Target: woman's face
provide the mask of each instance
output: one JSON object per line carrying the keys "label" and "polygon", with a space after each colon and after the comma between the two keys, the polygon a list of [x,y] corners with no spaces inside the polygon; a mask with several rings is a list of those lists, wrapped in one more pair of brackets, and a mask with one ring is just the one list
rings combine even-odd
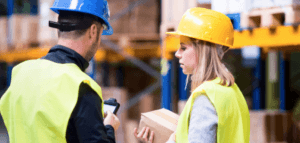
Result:
{"label": "woman's face", "polygon": [[180,36],[180,47],[177,51],[175,55],[179,60],[180,66],[183,70],[183,73],[186,74],[192,74],[195,67],[196,67],[197,63],[196,58],[196,54],[195,50],[192,45],[192,42],[190,38],[184,36]]}

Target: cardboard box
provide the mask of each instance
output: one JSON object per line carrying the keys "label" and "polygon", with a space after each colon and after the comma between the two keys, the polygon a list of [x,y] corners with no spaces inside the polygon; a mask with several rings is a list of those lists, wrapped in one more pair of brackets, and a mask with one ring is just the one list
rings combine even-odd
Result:
{"label": "cardboard box", "polygon": [[139,132],[141,131],[143,127],[149,127],[150,129],[150,131],[154,131],[154,138],[153,143],[163,143],[167,142],[171,134],[175,132],[176,130],[177,124],[179,117],[180,116],[166,109],[158,109],[160,110],[155,110],[150,112],[142,113],[138,131]]}

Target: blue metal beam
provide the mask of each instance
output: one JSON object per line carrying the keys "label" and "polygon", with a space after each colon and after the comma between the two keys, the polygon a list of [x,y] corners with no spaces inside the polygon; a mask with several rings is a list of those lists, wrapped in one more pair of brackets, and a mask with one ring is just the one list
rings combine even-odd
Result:
{"label": "blue metal beam", "polygon": [[13,14],[14,4],[14,0],[7,0],[7,16],[9,17]]}
{"label": "blue metal beam", "polygon": [[280,66],[279,67],[280,69],[279,74],[280,72],[279,79],[280,77],[279,82],[280,85],[279,86],[280,102],[280,110],[284,110],[282,111],[286,110],[286,105],[285,90],[285,63],[283,55],[283,52],[279,52],[279,62]]}
{"label": "blue metal beam", "polygon": [[188,99],[187,92],[185,88],[186,84],[186,81],[187,75],[184,74],[181,67],[179,67],[178,70],[179,77],[178,80],[178,84],[179,96],[179,100],[186,100]]}
{"label": "blue metal beam", "polygon": [[38,3],[37,1],[39,0],[30,0],[30,15],[37,15],[38,13],[38,5],[37,7]]}
{"label": "blue metal beam", "polygon": [[260,56],[257,58],[256,65],[253,69],[254,81],[252,85],[254,87],[252,95],[253,99],[253,110],[261,110],[262,108],[262,103],[261,99],[263,94],[262,91],[262,73],[263,75],[262,70],[262,63],[261,56]]}
{"label": "blue metal beam", "polygon": [[11,82],[11,78],[13,66],[13,64],[8,63],[7,66],[7,87],[9,87]]}
{"label": "blue metal beam", "polygon": [[[12,0],[7,0],[7,16],[9,20],[13,14],[14,5],[14,1]],[[7,63],[7,87],[11,86],[10,85],[11,79],[12,70],[13,68],[13,64],[11,63]],[[9,28],[10,28],[9,23],[6,28],[8,29],[6,30],[10,31]],[[7,32],[9,33],[11,32]]]}
{"label": "blue metal beam", "polygon": [[172,107],[171,106],[171,101],[172,97],[171,90],[171,71],[172,63],[171,61],[167,61],[165,65],[163,63],[162,67],[163,66],[162,68],[164,69],[165,67],[166,71],[163,72],[161,78],[162,76],[162,96],[161,103],[162,108],[169,109],[170,111]]}

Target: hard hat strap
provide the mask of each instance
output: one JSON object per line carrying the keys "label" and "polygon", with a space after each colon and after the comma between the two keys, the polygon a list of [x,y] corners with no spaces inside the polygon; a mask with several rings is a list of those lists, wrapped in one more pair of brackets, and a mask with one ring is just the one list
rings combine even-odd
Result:
{"label": "hard hat strap", "polygon": [[78,24],[64,23],[60,23],[52,21],[49,21],[49,27],[56,28],[60,30],[61,31],[67,31],[65,32],[76,30],[81,30],[89,28],[91,25],[82,24]]}

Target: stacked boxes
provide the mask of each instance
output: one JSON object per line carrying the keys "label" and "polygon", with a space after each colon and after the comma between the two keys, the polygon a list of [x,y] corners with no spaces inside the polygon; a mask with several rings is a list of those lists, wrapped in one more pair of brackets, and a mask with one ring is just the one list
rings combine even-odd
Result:
{"label": "stacked boxes", "polygon": [[124,11],[129,5],[129,0],[120,1],[116,0],[108,0],[109,8],[110,8],[111,16],[110,23],[114,31],[114,34],[119,33],[128,33],[129,31],[129,13],[127,12],[124,13]]}
{"label": "stacked boxes", "polygon": [[7,18],[5,17],[0,17],[0,34],[1,32],[0,37],[0,52],[5,52],[8,50],[7,46],[8,48],[7,41]]}
{"label": "stacked boxes", "polygon": [[58,14],[49,9],[53,6],[54,0],[39,0],[39,27],[38,25],[39,30],[38,35],[38,39],[39,43],[43,46],[51,46],[56,42],[58,37],[57,34],[57,29],[52,28],[48,26],[49,20],[53,21],[57,21],[58,19]]}
{"label": "stacked boxes", "polygon": [[197,7],[197,0],[187,0],[189,1],[181,0],[162,0],[162,8],[160,32],[162,38],[165,37],[165,32],[172,31],[176,31],[178,25],[184,13],[190,8]]}
{"label": "stacked boxes", "polygon": [[38,16],[22,15],[12,15],[10,19],[7,21],[8,27],[8,31],[9,33],[7,37],[9,42],[8,43],[9,47],[11,47],[10,51],[11,50],[21,50],[29,48],[33,43],[38,43],[38,36],[37,38],[38,30],[38,23],[39,18]]}
{"label": "stacked boxes", "polygon": [[[146,3],[142,4],[133,10],[130,16],[130,21],[129,25],[130,29],[129,33],[132,34],[154,34],[158,34],[159,28],[159,11],[160,13],[159,6],[159,2],[156,0],[148,0]],[[131,26],[131,25],[135,25],[136,26]],[[135,0],[136,2],[139,0]]]}
{"label": "stacked boxes", "polygon": [[159,11],[159,3],[155,0],[148,0],[147,2],[136,0],[127,0],[123,1],[113,0],[108,0],[109,7],[111,12],[111,17],[110,21],[112,26],[114,30],[114,34],[145,34],[158,33]]}

